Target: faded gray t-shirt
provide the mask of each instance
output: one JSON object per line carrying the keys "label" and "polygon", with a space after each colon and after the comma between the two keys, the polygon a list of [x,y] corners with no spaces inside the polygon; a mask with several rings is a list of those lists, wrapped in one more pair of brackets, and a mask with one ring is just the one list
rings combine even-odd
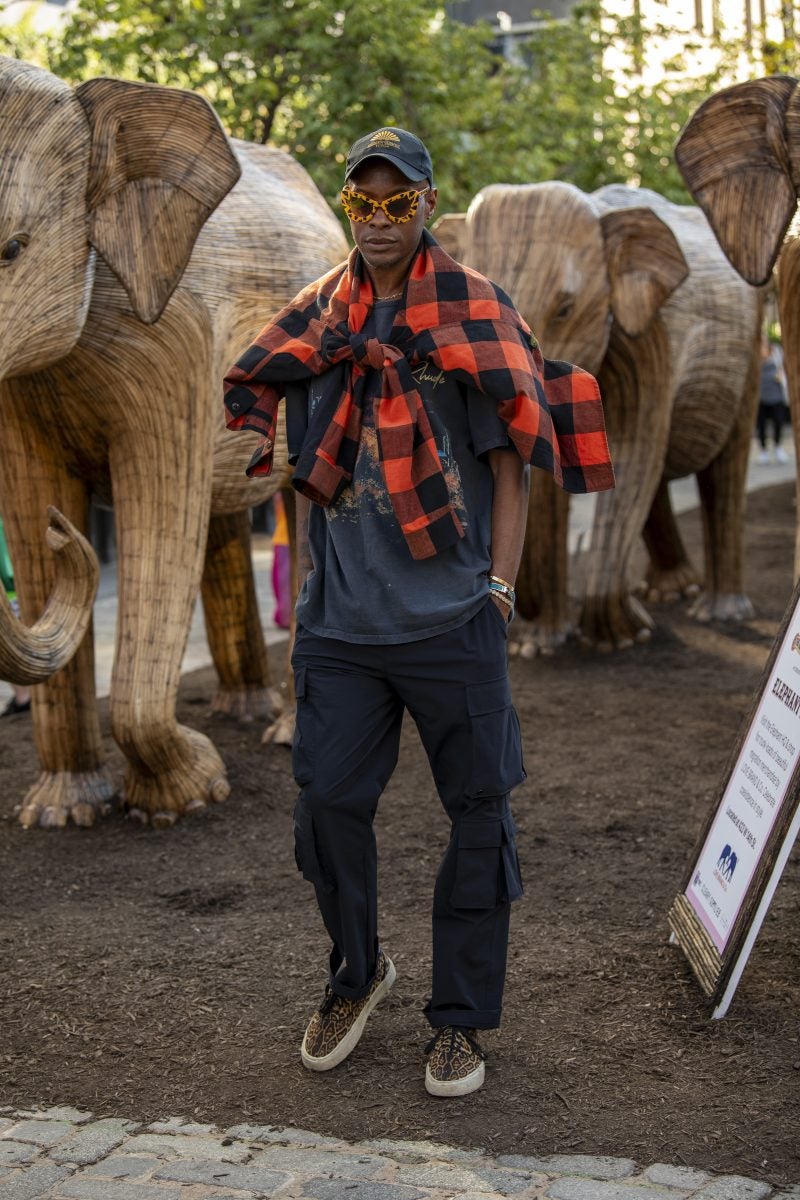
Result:
{"label": "faded gray t-shirt", "polygon": [[[465,537],[435,556],[414,561],[392,508],[379,462],[373,403],[379,392],[379,374],[373,370],[367,375],[362,430],[352,483],[343,491],[335,505],[325,508],[311,503],[309,519],[309,545],[313,568],[297,600],[297,621],[312,633],[353,643],[387,644],[415,641],[455,628],[469,620],[487,599],[490,555],[493,478],[485,456],[490,449],[509,446],[506,424],[497,416],[496,402],[460,384],[427,361],[413,369],[433,430],[452,504],[465,530]],[[341,388],[343,369],[338,367],[309,381],[308,388],[295,388],[286,394],[289,461],[295,463],[307,430],[308,418],[328,388]],[[398,302],[376,302],[362,333],[388,343]]]}

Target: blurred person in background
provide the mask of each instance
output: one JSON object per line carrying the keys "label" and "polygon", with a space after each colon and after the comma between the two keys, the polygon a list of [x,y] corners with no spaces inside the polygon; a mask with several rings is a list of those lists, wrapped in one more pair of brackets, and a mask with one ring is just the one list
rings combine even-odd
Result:
{"label": "blurred person in background", "polygon": [[767,427],[771,425],[774,449],[774,461],[781,464],[788,463],[788,456],[781,444],[783,430],[789,420],[789,414],[782,348],[778,342],[771,340],[765,333],[762,338],[759,401],[757,416],[757,434],[761,448],[758,457],[759,464],[766,464],[771,461],[768,446]]}

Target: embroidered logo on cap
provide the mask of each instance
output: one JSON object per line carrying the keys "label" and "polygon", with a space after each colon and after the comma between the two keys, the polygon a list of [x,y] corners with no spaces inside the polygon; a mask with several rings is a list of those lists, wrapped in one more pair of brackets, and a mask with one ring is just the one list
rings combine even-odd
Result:
{"label": "embroidered logo on cap", "polygon": [[401,140],[398,135],[386,129],[375,132],[370,139],[368,145],[400,145]]}

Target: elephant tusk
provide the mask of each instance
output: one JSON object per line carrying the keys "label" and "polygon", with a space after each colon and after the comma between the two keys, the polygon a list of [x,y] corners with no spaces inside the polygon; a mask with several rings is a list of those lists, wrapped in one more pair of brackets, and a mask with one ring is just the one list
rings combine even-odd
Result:
{"label": "elephant tusk", "polygon": [[68,663],[77,650],[91,621],[93,604],[99,580],[99,566],[94,551],[86,539],[58,510],[51,506],[48,510],[50,521],[46,534],[46,540],[55,558],[55,584],[42,615],[33,626],[28,627],[14,617],[4,592],[0,587],[0,677],[16,684],[25,685],[43,682]]}

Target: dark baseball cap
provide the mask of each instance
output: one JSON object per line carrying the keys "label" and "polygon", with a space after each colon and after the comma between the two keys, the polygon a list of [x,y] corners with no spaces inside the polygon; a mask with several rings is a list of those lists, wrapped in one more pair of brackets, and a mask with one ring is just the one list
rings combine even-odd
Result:
{"label": "dark baseball cap", "polygon": [[418,180],[424,177],[433,185],[433,174],[431,157],[423,142],[413,134],[401,128],[395,127],[383,127],[358,139],[351,147],[346,162],[345,180],[347,180],[355,169],[368,158],[377,157],[385,159],[394,165],[410,180]]}

